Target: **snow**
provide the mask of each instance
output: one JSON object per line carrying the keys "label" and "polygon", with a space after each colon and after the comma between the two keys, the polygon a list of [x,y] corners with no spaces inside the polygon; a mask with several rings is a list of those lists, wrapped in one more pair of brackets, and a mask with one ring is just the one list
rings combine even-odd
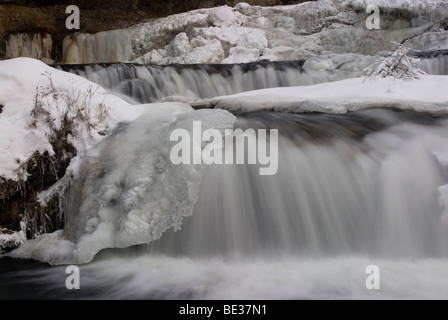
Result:
{"label": "snow", "polygon": [[[180,101],[160,104],[131,105],[81,77],[53,69],[33,59],[20,58],[0,62],[0,84],[3,89],[0,95],[0,103],[5,107],[0,115],[1,153],[0,171],[2,178],[17,181],[26,178],[26,173],[19,174],[18,170],[34,152],[53,152],[48,137],[48,123],[38,118],[36,126],[31,126],[36,87],[47,87],[53,85],[57,93],[38,99],[54,119],[55,126],[60,125],[58,117],[66,106],[67,98],[83,94],[94,86],[96,88],[89,101],[92,108],[89,130],[80,122],[70,139],[79,152],[72,161],[65,177],[50,189],[40,194],[40,200],[43,205],[53,192],[68,192],[66,186],[70,185],[67,196],[66,227],[64,231],[30,240],[13,252],[9,256],[31,258],[56,264],[63,263],[83,263],[91,261],[97,252],[105,248],[118,247],[147,243],[158,238],[169,228],[179,228],[184,218],[190,215],[197,198],[203,170],[202,166],[174,166],[167,158],[172,142],[166,141],[173,129],[181,127],[192,131],[192,120],[201,120],[203,128],[232,128],[235,117],[223,110],[208,110],[194,111],[189,105],[211,104],[218,108],[238,112],[269,110],[285,112],[317,112],[340,113],[371,107],[395,107],[407,110],[439,112],[447,113],[448,97],[445,90],[448,85],[448,77],[424,75],[420,78],[406,81],[389,78],[380,78],[369,81],[359,78],[299,87],[257,90],[205,100],[188,99],[181,97],[171,99]],[[94,112],[101,104],[107,105],[110,116],[101,123]],[[328,61],[314,61],[314,68],[324,69],[328,67]],[[446,190],[442,186],[440,202],[446,207]],[[98,133],[106,129],[110,133],[103,137]],[[19,242],[21,235],[16,233],[14,241]],[[75,100],[82,104],[85,99]]]}
{"label": "snow", "polygon": [[[201,120],[204,128],[231,128],[236,118],[226,111],[243,112],[270,110],[281,112],[322,112],[339,114],[370,107],[391,107],[408,110],[446,113],[448,104],[448,77],[423,75],[418,79],[404,81],[388,77],[367,81],[357,78],[299,87],[265,89],[200,100],[190,87],[193,78],[197,87],[215,95],[224,93],[223,84],[210,89],[212,76],[192,77],[188,71],[162,83],[167,87],[175,82],[185,90],[181,94],[189,97],[171,97],[169,103],[132,105],[84,78],[53,69],[35,60],[21,58],[0,62],[0,103],[3,107],[0,116],[0,181],[26,182],[25,165],[33,154],[54,153],[50,139],[52,130],[62,127],[61,115],[67,112],[75,120],[73,134],[66,138],[77,148],[77,156],[72,160],[65,176],[58,183],[38,196],[43,205],[57,192],[67,197],[66,230],[40,236],[34,240],[26,241],[24,231],[10,235],[0,234],[0,243],[11,243],[22,246],[8,255],[14,257],[31,258],[56,264],[89,262],[101,249],[148,243],[159,238],[169,228],[179,229],[184,219],[191,214],[197,198],[204,166],[173,166],[167,158],[171,145],[167,138],[174,128],[184,127],[188,131],[193,120]],[[405,42],[414,49],[447,49],[447,30],[441,30],[437,21],[448,17],[446,2],[441,0],[413,2],[409,0],[393,1],[380,0],[368,2],[387,9],[396,19],[385,19],[387,28],[373,33],[363,28],[366,0],[324,0],[296,5],[265,8],[240,3],[234,9],[227,6],[210,9],[201,9],[147,22],[132,28],[94,34],[76,33],[64,39],[64,60],[69,63],[85,63],[127,61],[162,64],[177,63],[238,63],[262,60],[287,60],[313,57],[305,62],[303,69],[308,75],[303,83],[336,80],[348,74],[358,76],[359,68],[375,58],[369,55],[392,51],[395,45],[390,41]],[[51,41],[28,37],[25,54],[17,52],[18,44],[27,37],[15,36],[9,39],[7,52],[42,57]],[[439,202],[445,211],[441,222],[448,225],[448,187],[441,186]],[[252,81],[245,80],[236,68],[232,74],[232,90],[238,91]],[[35,105],[40,105],[48,117],[32,117]],[[194,111],[191,106],[211,105],[221,110]],[[80,108],[89,109],[88,117],[76,119]],[[109,115],[102,120],[99,113],[104,105]],[[438,158],[442,166],[447,153],[443,149]],[[411,22],[401,16],[412,15]],[[267,75],[262,81],[270,82]],[[146,72],[148,79],[154,77]]]}
{"label": "snow", "polygon": [[[132,121],[149,110],[157,109],[162,114],[176,113],[180,109],[186,109],[184,104],[130,105],[121,99],[111,94],[96,84],[78,76],[54,69],[34,59],[24,58],[17,58],[0,62],[0,104],[4,106],[0,116],[0,151],[0,178],[13,181],[26,180],[26,174],[21,168],[36,151],[41,154],[45,152],[54,153],[48,137],[49,130],[47,122],[39,120],[36,127],[32,126],[33,120],[31,113],[35,106],[36,92],[47,91],[53,84],[56,94],[37,99],[43,103],[45,110],[49,112],[55,126],[60,126],[60,117],[67,108],[67,101],[75,102],[76,109],[87,106],[90,110],[89,124],[94,130],[85,130],[82,125],[78,123],[78,135],[71,140],[77,149],[81,153],[102,140],[102,136],[97,133],[106,129],[111,131],[120,121]],[[108,111],[108,117],[100,124],[97,111],[101,104],[105,105]],[[90,90],[91,94],[87,94]]]}

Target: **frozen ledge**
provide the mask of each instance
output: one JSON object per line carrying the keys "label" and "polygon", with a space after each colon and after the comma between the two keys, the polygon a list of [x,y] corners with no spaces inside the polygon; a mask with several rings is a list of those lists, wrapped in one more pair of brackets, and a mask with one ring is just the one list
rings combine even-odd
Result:
{"label": "frozen ledge", "polygon": [[420,79],[403,81],[390,78],[382,78],[371,81],[366,81],[362,78],[349,79],[335,82],[298,87],[263,89],[209,99],[194,99],[183,97],[171,97],[166,100],[188,103],[196,109],[209,108],[224,109],[236,113],[243,113],[261,111],[269,111],[293,113],[319,112],[341,114],[362,109],[382,107],[421,112],[448,113],[448,95],[444,92],[448,84],[448,76],[434,76],[426,75]]}

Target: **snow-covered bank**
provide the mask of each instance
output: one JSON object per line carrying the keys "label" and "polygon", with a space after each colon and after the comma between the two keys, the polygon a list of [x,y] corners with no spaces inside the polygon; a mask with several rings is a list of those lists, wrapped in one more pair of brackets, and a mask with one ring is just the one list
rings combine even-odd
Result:
{"label": "snow-covered bank", "polygon": [[[379,0],[366,2],[357,0],[322,0],[295,5],[271,7],[261,7],[240,3],[233,8],[225,6],[209,9],[201,9],[154,20],[131,28],[99,33],[94,35],[80,33],[64,38],[64,62],[72,64],[119,62],[131,61],[139,63],[167,64],[172,63],[243,63],[267,59],[273,61],[303,59],[322,54],[344,54],[349,53],[372,55],[395,49],[391,41],[407,44],[416,50],[443,49],[448,48],[448,33],[444,27],[444,22],[448,16],[448,3],[442,0],[398,1],[385,1]],[[368,31],[365,24],[367,16],[366,11],[367,5],[378,5],[381,10],[381,30]]]}
{"label": "snow-covered bank", "polygon": [[225,109],[234,112],[241,113],[265,110],[280,112],[300,113],[309,112],[342,113],[368,108],[379,107],[387,107],[424,112],[448,112],[448,95],[446,91],[448,84],[448,77],[424,75],[421,79],[407,81],[390,78],[381,78],[371,81],[361,78],[348,79],[336,82],[297,87],[256,90],[233,95],[217,97],[212,99],[194,100],[178,97],[173,97],[169,100],[188,102],[195,107],[200,108],[205,106]]}

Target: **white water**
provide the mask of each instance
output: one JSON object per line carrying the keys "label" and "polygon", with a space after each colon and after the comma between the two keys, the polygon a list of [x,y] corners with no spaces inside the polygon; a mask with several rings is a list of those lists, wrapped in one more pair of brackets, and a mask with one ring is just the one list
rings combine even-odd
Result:
{"label": "white water", "polygon": [[[74,292],[65,289],[65,267],[36,266],[32,269],[12,272],[8,274],[11,278],[21,279],[11,285],[7,281],[0,283],[0,298],[14,297],[14,293],[27,285],[18,297],[54,299],[163,299],[233,299],[237,300],[254,299],[442,299],[448,299],[448,259],[395,260],[391,259],[381,259],[363,256],[342,256],[334,258],[311,259],[296,256],[243,258],[232,260],[219,258],[193,259],[186,257],[171,257],[160,255],[132,255],[113,253],[106,253],[92,263],[80,267],[81,281],[81,289]],[[367,265],[379,265],[381,272],[381,290],[367,290],[365,286],[367,276],[365,272]]]}
{"label": "white water", "polygon": [[[295,256],[284,257],[244,258],[237,260],[225,260],[220,258],[208,259],[172,258],[163,256],[118,257],[113,255],[81,269],[89,280],[87,287],[103,286],[110,289],[96,298],[122,299],[233,299],[237,300],[256,299],[448,299],[448,259],[441,260],[431,259],[414,261],[394,260],[386,260],[368,257],[345,256],[325,259],[308,259]],[[381,270],[381,290],[366,290],[365,283],[367,275],[365,272],[367,265],[377,264]],[[116,283],[113,287],[109,288],[108,283]]]}
{"label": "white water", "polygon": [[[301,134],[288,132],[293,136],[281,138],[279,149],[279,173],[272,177],[258,177],[256,167],[246,166],[215,166],[207,168],[193,216],[186,221],[179,233],[167,233],[159,242],[154,244],[153,249],[162,253],[185,254],[196,256],[221,255],[261,255],[267,252],[296,253],[320,257],[348,254],[374,255],[392,258],[414,258],[447,256],[447,229],[441,226],[443,209],[438,202],[439,194],[438,188],[447,183],[446,167],[443,161],[439,161],[435,153],[448,150],[448,136],[445,126],[437,128],[425,127],[404,123],[383,132],[370,134],[360,142],[339,134],[338,130],[352,130],[344,125],[333,127],[334,132],[324,127],[315,134],[329,135],[329,141],[310,142]],[[290,116],[280,117],[288,121],[299,121],[298,126],[306,126],[305,118]],[[260,125],[255,121],[241,124],[248,127]],[[392,113],[377,111],[379,116],[392,116]],[[284,123],[281,129],[294,130]],[[266,120],[271,121],[276,115],[269,115]]]}
{"label": "white water", "polygon": [[[448,299],[448,228],[441,187],[448,182],[446,155],[448,150],[448,121],[434,120],[432,116],[382,110],[367,110],[349,115],[285,115],[268,113],[239,118],[237,126],[243,128],[281,127],[279,174],[272,177],[259,177],[257,166],[213,166],[206,168],[192,216],[188,217],[176,232],[172,229],[165,231],[160,239],[140,247],[102,252],[92,263],[81,266],[83,290],[78,293],[82,298],[222,299]],[[71,297],[61,287],[64,283],[64,268],[58,267],[34,272],[31,282],[46,283],[33,291],[36,295],[44,297],[56,292],[61,297]],[[110,179],[107,175],[91,178],[82,207],[86,208],[94,203],[106,205],[107,210],[116,210],[110,204],[110,193],[96,191]],[[381,291],[368,291],[365,286],[367,265],[377,265],[381,271]],[[129,178],[138,173],[143,180],[146,174],[142,167],[128,157],[126,167]],[[126,234],[125,229],[115,232],[113,237],[141,243],[139,232]],[[101,157],[103,167],[110,167],[116,156],[111,153],[111,158]],[[115,139],[114,150],[125,150],[116,143],[131,143],[125,139]],[[25,280],[30,275],[25,271],[12,274]],[[129,218],[117,216],[118,211],[112,216],[127,225]],[[91,211],[82,210],[77,213],[82,221]],[[171,222],[161,219],[159,227],[169,228]],[[70,218],[65,229],[69,234],[73,226]],[[146,225],[135,216],[134,226]],[[78,238],[83,241],[83,230],[78,228]],[[74,202],[82,200],[71,194]],[[121,168],[110,172],[119,175]],[[122,198],[128,190],[123,186]],[[96,237],[99,242],[105,239]]]}
{"label": "white water", "polygon": [[428,59],[422,59],[421,62],[421,68],[426,72],[429,74],[438,75],[448,75],[448,56],[446,55],[440,55],[442,56],[435,57]]}
{"label": "white water", "polygon": [[[439,202],[439,187],[448,182],[448,169],[443,159],[437,156],[448,150],[447,122],[417,124],[404,120],[403,115],[381,110],[362,112],[360,117],[349,116],[341,119],[331,116],[300,116],[267,114],[239,120],[236,126],[258,128],[275,127],[281,123],[279,175],[271,177],[260,177],[256,166],[213,166],[206,169],[193,215],[186,220],[179,231],[166,231],[162,238],[134,252],[106,253],[84,269],[89,278],[89,286],[95,284],[109,289],[98,295],[113,298],[265,299],[356,298],[376,299],[397,298],[448,298],[448,226],[442,224],[443,208]],[[372,292],[365,289],[366,267],[371,264],[380,266],[382,290]],[[375,122],[390,129],[370,132],[361,141],[352,137],[363,133],[353,128],[357,126],[375,126]],[[111,289],[106,283],[121,281]]]}
{"label": "white water", "polygon": [[[237,126],[261,128],[279,125],[275,120],[282,121],[279,174],[273,177],[259,177],[256,166],[214,166],[206,169],[194,213],[177,232],[168,231],[158,240],[134,253],[107,252],[95,262],[83,269],[94,284],[109,289],[104,291],[107,298],[210,299],[440,299],[448,299],[448,226],[442,224],[443,209],[438,200],[441,195],[438,188],[448,181],[448,167],[435,155],[448,150],[447,121],[427,126],[409,123],[400,116],[387,111],[374,110],[364,112],[364,120],[352,120],[348,117],[338,121],[336,117],[318,117],[269,115],[255,116],[250,120],[240,119]],[[369,134],[362,140],[351,139],[352,129],[357,121],[358,126],[367,126],[375,121],[392,126],[384,131]],[[365,288],[366,267],[373,264],[381,268],[381,290],[371,292]],[[311,142],[305,133],[313,131],[320,138]],[[111,288],[106,283],[127,278]],[[325,128],[326,120],[338,123]]]}
{"label": "white water", "polygon": [[380,55],[396,48],[395,42],[403,43],[416,50],[448,49],[448,37],[443,22],[448,15],[448,5],[444,0],[394,1],[372,1],[368,4],[377,3],[382,12],[380,30],[371,31],[366,29],[364,21],[369,17],[365,12],[367,2],[355,0],[320,0],[291,6],[269,7],[250,6],[241,2],[233,8],[225,6],[207,9],[202,9],[144,22],[131,28],[113,30],[91,34],[76,32],[65,37],[62,44],[62,57],[52,55],[52,43],[50,35],[30,34],[10,35],[6,45],[6,57],[28,56],[48,61],[57,60],[69,64],[109,63],[126,62],[163,65],[176,63],[187,64],[225,64],[254,62],[264,60],[277,61],[305,59],[319,55],[334,54],[345,54]]}

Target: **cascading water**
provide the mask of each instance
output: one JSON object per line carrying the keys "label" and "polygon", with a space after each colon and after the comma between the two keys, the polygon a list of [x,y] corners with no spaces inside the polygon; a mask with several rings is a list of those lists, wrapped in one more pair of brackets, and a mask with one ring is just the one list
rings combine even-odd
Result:
{"label": "cascading water", "polygon": [[301,76],[303,61],[294,62],[239,65],[209,65],[185,66],[178,65],[166,66],[147,66],[127,64],[119,64],[108,66],[104,68],[96,65],[75,67],[63,67],[69,71],[87,78],[125,97],[131,97],[141,103],[162,101],[169,96],[182,96],[194,98],[206,98],[257,89],[272,87],[311,84],[310,77]]}
{"label": "cascading water", "polygon": [[[405,111],[414,106],[409,96],[419,98],[419,85],[433,88],[439,79],[434,76],[431,81],[409,80],[408,91],[400,92],[397,84],[380,82],[362,88],[347,114],[253,112],[234,116],[223,110],[193,110],[185,104],[135,106],[135,109],[149,109],[137,118],[100,131],[107,136],[84,154],[79,169],[63,191],[64,230],[28,242],[14,252],[55,264],[80,263],[81,291],[67,291],[65,267],[0,257],[0,298],[91,298],[131,299],[356,299],[448,298],[448,118],[444,112],[446,98],[434,99],[437,109],[424,98],[415,102],[421,112]],[[381,30],[367,30],[366,2],[358,0],[306,2],[295,6],[257,7],[242,3],[235,7],[204,9],[143,23],[132,28],[90,34],[74,32],[62,41],[63,63],[82,63],[57,67],[89,79],[133,104],[178,100],[192,102],[256,89],[302,86],[365,76],[365,69],[396,49],[396,42],[411,47],[411,54],[421,58],[421,68],[431,75],[448,75],[446,17],[448,16],[446,0],[371,2],[381,8]],[[172,130],[180,127],[191,133],[192,120],[201,120],[205,128],[279,129],[278,172],[273,176],[260,176],[259,165],[175,165],[169,159]],[[50,35],[40,33],[11,34],[6,42],[6,57],[29,56],[49,61],[54,47]],[[380,107],[407,106],[401,110],[364,108],[364,88],[376,88],[383,98],[395,97],[386,103],[371,93],[368,104]],[[381,269],[381,290],[367,290],[368,265]],[[323,110],[347,111],[322,92]],[[285,108],[284,110],[309,110],[318,100],[299,100],[304,109]],[[1,117],[8,117],[7,103],[0,104]],[[250,101],[263,104],[266,95]],[[333,93],[343,86],[324,87]],[[172,63],[207,63],[182,65]]]}
{"label": "cascading water", "polygon": [[[256,63],[228,65],[171,65],[167,66],[124,64],[114,64],[105,66],[97,65],[83,65],[77,66],[67,65],[59,66],[65,70],[84,77],[110,90],[124,99],[136,103],[160,102],[172,96],[179,96],[193,98],[209,98],[265,88],[299,86],[339,80],[362,76],[366,68],[379,57],[347,54],[317,57],[306,60],[274,62],[265,61]],[[445,52],[426,52],[422,57],[422,69],[429,74],[448,75],[447,56]]]}
{"label": "cascading water", "polygon": [[[235,127],[261,129],[280,128],[279,151],[279,172],[274,176],[259,176],[258,165],[214,165],[206,168],[193,215],[185,219],[179,231],[167,230],[161,238],[148,244],[122,250],[112,249],[103,251],[92,263],[81,267],[84,290],[71,294],[63,288],[65,267],[44,267],[38,263],[31,264],[33,276],[26,271],[17,271],[2,284],[7,288],[15,287],[19,278],[30,297],[184,299],[219,299],[386,298],[448,298],[448,253],[446,244],[448,240],[448,220],[442,206],[440,188],[448,182],[448,168],[440,155],[448,149],[448,119],[444,116],[379,109],[352,112],[348,115],[255,113],[239,117]],[[96,196],[86,198],[84,209],[96,200],[103,204],[110,202],[110,192],[98,192],[111,178],[101,174],[89,184]],[[382,269],[382,290],[374,292],[365,289],[365,268],[373,263]],[[123,156],[108,151],[101,164],[106,168]],[[120,143],[127,144],[126,136],[120,133],[121,138],[114,140],[114,150],[121,150]],[[114,193],[126,196],[125,185]],[[42,287],[32,287],[36,281],[47,284]],[[127,169],[141,165],[128,163]]]}
{"label": "cascading water", "polygon": [[425,53],[420,53],[419,57],[420,55],[427,58],[421,60],[421,65],[422,69],[426,71],[428,74],[441,75],[448,75],[448,50],[440,50],[438,51],[431,52]]}
{"label": "cascading water", "polygon": [[[169,232],[150,246],[153,250],[165,254],[195,256],[248,255],[260,256],[273,254],[321,257],[356,254],[388,258],[404,258],[447,257],[447,229],[440,224],[443,210],[438,203],[439,188],[448,181],[447,169],[437,159],[434,150],[447,146],[446,120],[440,121],[424,115],[409,115],[416,120],[407,121],[403,114],[382,110],[370,110],[345,116],[311,115],[295,115],[264,113],[241,118],[236,126],[243,128],[280,128],[281,138],[279,145],[279,172],[273,176],[259,176],[257,166],[211,166],[206,171],[194,213],[178,232]],[[390,118],[389,123],[382,119]]]}

